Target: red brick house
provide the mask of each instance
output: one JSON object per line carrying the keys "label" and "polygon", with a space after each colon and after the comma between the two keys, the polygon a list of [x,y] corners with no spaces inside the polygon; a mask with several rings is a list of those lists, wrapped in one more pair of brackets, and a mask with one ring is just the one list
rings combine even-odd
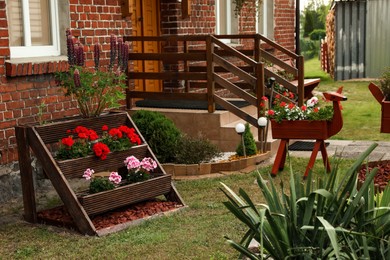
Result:
{"label": "red brick house", "polygon": [[[230,0],[72,0],[21,1],[0,0],[0,166],[0,183],[2,177],[14,173],[8,180],[0,184],[0,191],[4,190],[10,196],[21,192],[11,181],[17,179],[17,150],[14,126],[28,122],[36,121],[40,112],[45,120],[49,120],[78,114],[76,103],[63,95],[60,87],[56,86],[53,76],[54,72],[67,70],[67,62],[65,40],[65,29],[70,28],[73,33],[88,50],[96,40],[104,45],[108,43],[111,33],[119,36],[128,35],[153,36],[165,35],[206,34],[235,34],[262,33],[291,51],[295,51],[295,0],[264,0],[259,8],[260,16],[255,16],[256,10],[251,4],[244,7],[238,16],[234,15],[234,6]],[[143,46],[131,45],[131,52],[147,51],[147,48],[160,48],[156,46]],[[88,52],[86,59],[86,66],[93,66],[92,52]],[[154,90],[164,91],[164,86],[156,86]],[[0,196],[0,201],[7,200],[8,196]],[[164,46],[161,51],[168,51],[170,46]]]}

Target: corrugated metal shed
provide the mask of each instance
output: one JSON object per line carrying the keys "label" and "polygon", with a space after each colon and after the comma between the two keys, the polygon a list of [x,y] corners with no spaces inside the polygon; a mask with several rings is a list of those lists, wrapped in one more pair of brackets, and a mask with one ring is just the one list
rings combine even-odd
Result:
{"label": "corrugated metal shed", "polygon": [[366,75],[369,77],[379,77],[382,73],[385,67],[390,67],[390,0],[369,0],[367,6],[367,16],[366,33],[367,37],[366,58]]}
{"label": "corrugated metal shed", "polygon": [[385,68],[390,66],[390,0],[339,0],[333,2],[336,9],[336,38],[335,75],[335,79],[339,80],[368,77],[372,78],[379,77]]}
{"label": "corrugated metal shed", "polygon": [[366,1],[339,1],[336,5],[336,42],[335,65],[335,79],[340,80],[365,77],[365,35],[366,13]]}

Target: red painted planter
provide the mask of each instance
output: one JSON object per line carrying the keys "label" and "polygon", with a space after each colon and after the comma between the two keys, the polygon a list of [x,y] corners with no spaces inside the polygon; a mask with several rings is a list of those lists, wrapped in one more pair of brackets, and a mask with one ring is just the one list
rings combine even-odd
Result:
{"label": "red painted planter", "polygon": [[314,121],[312,120],[294,120],[296,121],[283,120],[279,123],[272,119],[271,120],[272,137],[275,139],[328,139],[330,134],[328,130],[331,123],[331,121],[319,120]]}

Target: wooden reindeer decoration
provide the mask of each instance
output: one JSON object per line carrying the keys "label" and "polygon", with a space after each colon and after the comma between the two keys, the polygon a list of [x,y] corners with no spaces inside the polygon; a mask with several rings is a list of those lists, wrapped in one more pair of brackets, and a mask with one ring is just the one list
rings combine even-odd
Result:
{"label": "wooden reindeer decoration", "polygon": [[326,100],[333,102],[333,111],[334,111],[332,120],[328,121],[322,120],[306,120],[286,121],[279,124],[272,124],[272,134],[274,139],[281,139],[272,170],[271,171],[272,175],[276,175],[279,170],[283,170],[285,162],[288,145],[290,139],[299,139],[303,140],[312,139],[316,139],[310,159],[305,171],[304,178],[306,178],[310,170],[312,169],[319,151],[321,151],[323,162],[328,172],[330,172],[330,165],[325,144],[325,140],[336,134],[342,129],[343,121],[341,111],[340,101],[348,100],[342,93],[342,86],[335,92],[327,92],[323,93]]}

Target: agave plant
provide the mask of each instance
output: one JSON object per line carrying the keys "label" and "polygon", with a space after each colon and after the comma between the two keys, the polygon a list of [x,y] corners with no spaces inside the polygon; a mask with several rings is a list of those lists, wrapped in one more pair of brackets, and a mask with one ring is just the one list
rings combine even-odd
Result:
{"label": "agave plant", "polygon": [[[278,193],[273,180],[269,181],[270,187],[259,173],[257,182],[265,199],[265,204],[255,205],[248,194],[241,188],[238,195],[222,182],[222,190],[229,200],[223,203],[235,216],[247,226],[248,230],[239,243],[226,237],[228,243],[241,253],[250,259],[260,259],[272,257],[274,259],[373,259],[390,259],[390,189],[388,188],[380,194],[375,194],[373,182],[376,170],[370,173],[362,187],[358,191],[356,183],[358,170],[364,160],[375,148],[378,144],[373,144],[364,152],[344,174],[339,176],[339,166],[341,159],[336,159],[331,173],[313,182],[311,172],[305,183],[294,175],[291,169],[290,174],[289,189],[281,185],[282,191]],[[259,254],[251,252],[247,247],[254,238],[259,244]]]}

